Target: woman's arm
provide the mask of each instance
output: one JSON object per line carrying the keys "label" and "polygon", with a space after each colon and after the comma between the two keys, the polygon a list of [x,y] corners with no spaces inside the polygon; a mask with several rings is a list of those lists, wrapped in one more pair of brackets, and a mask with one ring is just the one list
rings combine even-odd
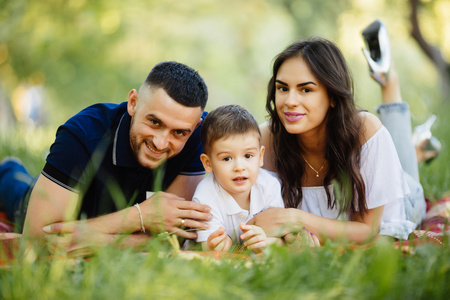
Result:
{"label": "woman's arm", "polygon": [[268,236],[275,236],[280,237],[293,232],[298,232],[304,227],[317,236],[322,243],[326,238],[334,241],[341,240],[351,241],[358,243],[362,243],[366,242],[372,238],[378,233],[384,206],[369,209],[363,220],[359,215],[354,217],[352,221],[335,220],[319,216],[294,208],[285,209],[281,208],[271,208],[256,215],[248,224],[253,224],[262,227]]}

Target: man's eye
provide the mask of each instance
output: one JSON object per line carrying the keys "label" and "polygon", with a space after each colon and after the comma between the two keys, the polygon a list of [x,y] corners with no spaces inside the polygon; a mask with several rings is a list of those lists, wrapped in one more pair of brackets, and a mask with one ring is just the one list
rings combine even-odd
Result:
{"label": "man's eye", "polygon": [[176,130],[174,131],[175,135],[180,136],[185,136],[186,134],[187,133],[183,130]]}
{"label": "man's eye", "polygon": [[151,125],[155,126],[159,126],[161,124],[156,120],[150,119],[149,121]]}

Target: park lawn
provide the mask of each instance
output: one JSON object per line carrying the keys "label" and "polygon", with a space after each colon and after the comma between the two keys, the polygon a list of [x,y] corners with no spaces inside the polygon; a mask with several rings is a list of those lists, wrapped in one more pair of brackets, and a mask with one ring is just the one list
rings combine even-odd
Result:
{"label": "park lawn", "polygon": [[323,247],[311,249],[270,248],[264,257],[257,257],[247,253],[216,259],[217,256],[191,257],[187,258],[173,251],[169,244],[161,240],[153,241],[143,253],[106,247],[97,250],[95,255],[87,258],[70,258],[62,256],[45,257],[38,259],[22,257],[0,269],[0,299],[214,299],[421,299],[446,299],[450,292],[450,247],[425,244],[414,247],[413,253],[407,253],[393,246],[392,241],[380,239],[369,246],[360,246],[326,243]]}
{"label": "park lawn", "polygon": [[[151,242],[144,251],[122,250],[112,246],[96,249],[95,254],[88,257],[44,256],[37,258],[17,251],[14,259],[2,264],[0,268],[0,299],[192,299],[403,299],[447,299],[450,294],[450,248],[446,238],[443,246],[427,243],[406,249],[394,246],[392,241],[380,239],[369,245],[360,246],[327,242],[320,248],[308,249],[269,248],[264,257],[257,257],[249,253],[224,255],[217,259],[217,254],[199,257],[190,253],[181,255],[173,249],[163,236]],[[15,129],[0,133],[0,157],[10,155],[19,156],[33,175],[37,175],[43,167],[47,151],[54,137],[55,128],[42,128],[34,130]],[[441,141],[443,150],[437,159],[420,167],[421,179],[427,198],[433,201],[442,198],[450,189],[450,172],[448,168],[450,137],[446,131],[450,128],[449,108],[442,110],[438,123],[432,131]]]}

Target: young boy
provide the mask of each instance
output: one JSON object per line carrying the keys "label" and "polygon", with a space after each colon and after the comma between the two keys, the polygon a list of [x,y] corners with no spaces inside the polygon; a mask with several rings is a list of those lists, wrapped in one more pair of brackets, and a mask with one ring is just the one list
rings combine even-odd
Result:
{"label": "young boy", "polygon": [[263,165],[264,146],[261,145],[261,134],[257,122],[251,114],[239,105],[223,105],[210,112],[204,120],[201,131],[201,136],[204,152],[200,158],[207,173],[212,173],[200,182],[193,197],[193,201],[211,207],[212,220],[208,229],[197,231],[197,242],[201,242],[203,250],[211,250],[228,251],[233,243],[243,242],[246,247],[259,254],[266,246],[280,240],[275,238],[268,238],[265,233],[260,227],[253,225],[246,225],[247,221],[260,212],[270,207],[284,207],[279,181],[267,171],[259,168]]}

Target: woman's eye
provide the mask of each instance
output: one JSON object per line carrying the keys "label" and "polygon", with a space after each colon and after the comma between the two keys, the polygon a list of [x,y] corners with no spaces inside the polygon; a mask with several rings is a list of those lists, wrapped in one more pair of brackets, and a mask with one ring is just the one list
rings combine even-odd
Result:
{"label": "woman's eye", "polygon": [[312,92],[311,91],[311,89],[307,88],[303,88],[302,91],[306,93]]}
{"label": "woman's eye", "polygon": [[282,92],[286,92],[288,89],[284,86],[279,86],[277,89]]}

